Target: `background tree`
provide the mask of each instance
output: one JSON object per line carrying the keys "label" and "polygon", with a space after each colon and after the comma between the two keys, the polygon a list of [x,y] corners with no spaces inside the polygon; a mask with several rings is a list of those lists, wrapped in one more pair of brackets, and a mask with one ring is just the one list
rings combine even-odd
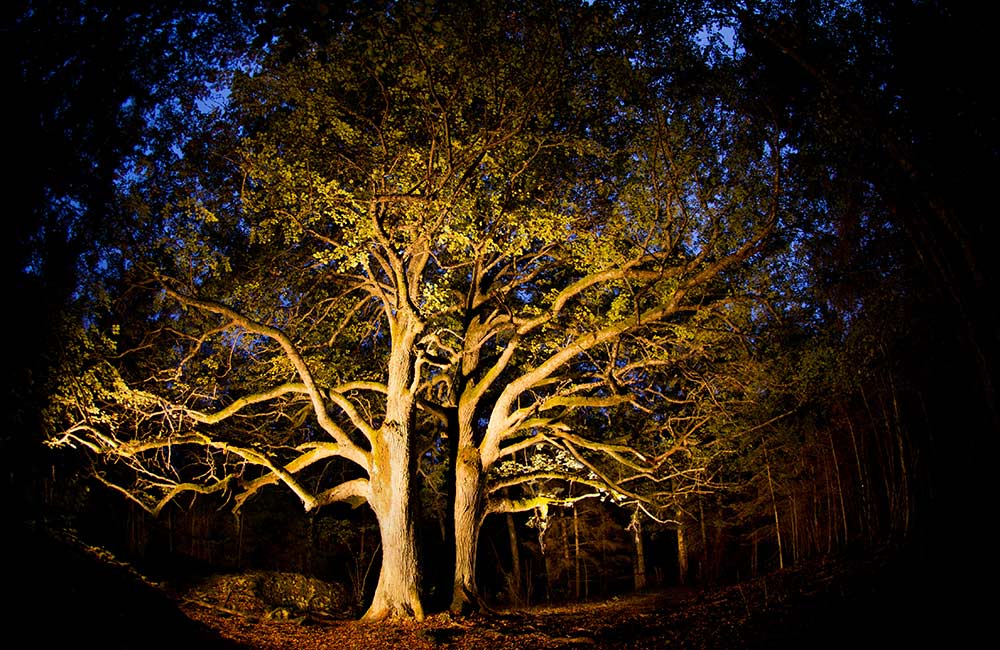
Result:
{"label": "background tree", "polygon": [[252,16],[214,3],[175,3],[167,7],[136,7],[130,3],[96,1],[67,5],[30,1],[6,3],[2,11],[4,84],[18,100],[11,105],[10,157],[18,161],[3,178],[6,195],[10,196],[11,230],[5,240],[3,277],[19,317],[13,321],[20,344],[3,367],[4,412],[8,418],[3,439],[5,475],[14,477],[3,493],[15,508],[28,507],[23,517],[32,518],[44,507],[37,482],[51,459],[37,456],[38,414],[48,388],[48,371],[56,356],[58,322],[88,271],[100,266],[100,243],[113,232],[117,180],[125,162],[140,151],[165,153],[175,137],[171,130],[205,93],[212,80],[206,65],[226,60],[248,32]]}
{"label": "background tree", "polygon": [[[424,382],[435,384],[439,331],[424,331],[444,310],[437,289],[459,237],[481,217],[477,209],[499,199],[489,181],[490,174],[516,174],[550,144],[531,135],[544,126],[550,94],[542,77],[496,79],[490,55],[540,57],[540,74],[554,75],[552,61],[536,41],[524,44],[516,23],[496,22],[495,40],[487,40],[453,16],[439,16],[430,8],[402,6],[389,11],[362,7],[313,48],[279,47],[256,74],[235,80],[229,111],[192,137],[176,169],[166,179],[137,167],[133,194],[137,227],[125,232],[122,246],[136,254],[124,264],[114,312],[80,332],[80,355],[66,365],[89,368],[64,387],[57,400],[65,425],[55,444],[80,444],[135,471],[123,477],[97,474],[154,513],[183,493],[235,490],[237,507],[266,484],[282,483],[297,495],[307,510],[335,501],[368,502],[379,521],[383,542],[380,581],[366,618],[422,614],[415,544],[414,484],[416,419]],[[334,485],[324,484],[322,468],[333,458],[353,463],[355,476]]]}
{"label": "background tree", "polygon": [[[863,10],[826,3],[795,2],[745,6],[737,15],[747,54],[749,88],[760,104],[790,106],[790,131],[810,196],[827,199],[815,222],[830,224],[829,236],[815,241],[828,252],[815,258],[823,272],[814,285],[826,289],[830,310],[838,317],[869,373],[852,388],[859,410],[850,414],[851,422],[894,423],[876,438],[883,449],[902,434],[921,474],[907,477],[919,505],[909,523],[931,558],[959,553],[950,520],[976,521],[981,507],[976,479],[989,471],[977,462],[989,456],[998,423],[995,387],[998,336],[990,314],[998,270],[991,249],[997,233],[983,194],[998,163],[996,119],[979,82],[981,64],[993,59],[983,27],[992,21],[978,8],[936,2],[868,4]],[[961,444],[950,435],[957,411],[967,423]],[[943,584],[952,584],[952,576],[936,575]]]}

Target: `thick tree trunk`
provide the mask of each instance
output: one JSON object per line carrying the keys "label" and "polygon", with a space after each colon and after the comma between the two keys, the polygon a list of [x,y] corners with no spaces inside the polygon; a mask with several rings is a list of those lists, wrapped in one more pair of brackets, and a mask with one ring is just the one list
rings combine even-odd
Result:
{"label": "thick tree trunk", "polygon": [[363,619],[369,621],[390,618],[424,618],[419,592],[420,577],[416,543],[413,478],[408,436],[399,425],[389,422],[385,427],[384,443],[373,457],[370,503],[378,521],[382,544],[382,559],[378,583],[372,602]]}
{"label": "thick tree trunk", "polygon": [[378,520],[382,546],[382,559],[378,583],[372,602],[362,620],[370,621],[391,618],[425,618],[419,592],[420,576],[416,537],[415,447],[413,437],[415,425],[415,396],[413,392],[414,363],[413,352],[414,342],[422,329],[420,323],[401,312],[393,327],[393,348],[389,363],[387,387],[386,417],[374,440],[371,457],[369,502]]}
{"label": "thick tree trunk", "polygon": [[450,608],[453,613],[464,614],[483,608],[476,584],[476,566],[479,534],[483,517],[483,474],[478,450],[473,447],[465,447],[458,450],[455,468],[455,491],[454,514],[455,538],[455,567],[452,602]]}

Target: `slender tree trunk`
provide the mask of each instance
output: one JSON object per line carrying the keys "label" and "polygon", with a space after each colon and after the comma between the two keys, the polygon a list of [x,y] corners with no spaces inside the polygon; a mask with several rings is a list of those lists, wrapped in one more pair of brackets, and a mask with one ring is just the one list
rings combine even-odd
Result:
{"label": "slender tree trunk", "polygon": [[574,553],[574,592],[576,600],[580,600],[582,590],[581,587],[581,580],[579,527],[577,508],[573,507],[573,514]]}
{"label": "slender tree trunk", "polygon": [[646,588],[646,565],[641,520],[635,516],[630,527],[632,529],[635,548],[634,577],[634,587],[637,592]]}
{"label": "slender tree trunk", "polygon": [[789,508],[791,519],[791,565],[794,566],[798,563],[800,540],[800,526],[798,514],[798,506],[793,492],[789,497],[790,506]]}
{"label": "slender tree trunk", "polygon": [[868,534],[872,527],[869,491],[869,481],[864,463],[862,462],[857,433],[854,426],[853,421],[845,407],[841,406],[851,439],[857,473],[858,497],[860,504],[859,518],[860,526],[860,536],[863,542],[867,543]]}
{"label": "slender tree trunk", "polygon": [[849,533],[844,494],[839,465],[833,438],[832,431],[828,428],[827,430],[834,470],[836,479],[837,491],[841,517],[843,538],[842,543],[848,543]]}
{"label": "slender tree trunk", "polygon": [[243,518],[242,511],[236,515],[237,537],[236,560],[236,569],[239,570],[243,568],[243,534],[244,530],[243,525]]}
{"label": "slender tree trunk", "polygon": [[[895,382],[890,374],[888,378],[890,395],[892,404],[892,428],[896,445],[896,451],[899,458],[900,476],[898,484],[898,489],[902,503],[901,508],[901,520],[902,534],[906,535],[909,530],[911,509],[908,464],[906,432],[903,423]],[[888,414],[885,419],[889,420]]]}
{"label": "slender tree trunk", "polygon": [[678,579],[679,586],[683,586],[687,583],[688,565],[688,555],[686,538],[683,525],[680,521],[680,516],[678,516],[679,522],[676,529],[677,543]]}
{"label": "slender tree trunk", "polygon": [[784,557],[782,545],[782,541],[780,523],[777,506],[766,447],[765,445],[764,451],[766,471],[774,518],[779,560],[779,568],[784,568]]}
{"label": "slender tree trunk", "polygon": [[702,552],[700,577],[703,584],[710,582],[709,568],[710,554],[709,542],[707,532],[707,526],[705,518],[703,505],[701,495],[698,497],[699,519],[702,547]]}
{"label": "slender tree trunk", "polygon": [[511,561],[511,574],[509,589],[509,593],[512,604],[519,606],[524,602],[523,581],[521,569],[518,537],[514,518],[511,513],[506,513],[506,519],[508,535],[510,545]]}
{"label": "slender tree trunk", "polygon": [[561,514],[559,519],[563,550],[563,567],[565,568],[566,582],[566,594],[567,598],[573,591],[572,557],[569,539],[569,523],[565,514]]}

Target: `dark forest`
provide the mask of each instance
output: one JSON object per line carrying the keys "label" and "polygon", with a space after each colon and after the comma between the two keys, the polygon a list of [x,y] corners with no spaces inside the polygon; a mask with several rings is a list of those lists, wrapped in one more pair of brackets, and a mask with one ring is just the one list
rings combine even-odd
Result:
{"label": "dark forest", "polygon": [[3,266],[9,342],[3,369],[2,492],[12,620],[39,644],[91,640],[109,648],[515,647],[730,648],[973,642],[988,613],[984,595],[992,585],[990,479],[998,433],[997,214],[988,194],[998,170],[997,112],[992,101],[992,15],[975,3],[778,1],[311,2],[21,2],[3,5],[2,42],[9,133]]}

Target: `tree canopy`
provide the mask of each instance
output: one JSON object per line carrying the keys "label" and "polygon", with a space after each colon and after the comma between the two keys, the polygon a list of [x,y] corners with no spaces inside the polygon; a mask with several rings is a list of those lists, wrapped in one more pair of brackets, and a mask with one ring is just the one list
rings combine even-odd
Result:
{"label": "tree canopy", "polygon": [[[931,346],[908,336],[956,337],[972,357],[973,385],[987,404],[976,413],[983,428],[997,423],[991,382],[996,334],[977,317],[993,270],[975,235],[978,224],[937,161],[949,131],[968,136],[960,121],[931,130],[934,113],[900,61],[931,16],[952,14],[934,5],[854,7],[835,3],[673,3],[654,9],[635,2],[345,3],[336,10],[262,5],[235,17],[217,10],[161,15],[129,14],[114,6],[79,23],[122,21],[123,42],[141,49],[162,35],[165,57],[137,70],[139,93],[122,92],[108,124],[135,126],[105,153],[85,138],[67,137],[96,160],[83,178],[102,173],[101,197],[89,196],[70,174],[55,174],[64,185],[39,185],[34,239],[70,244],[74,278],[62,286],[59,357],[45,423],[50,446],[85,450],[94,477],[153,515],[188,495],[210,495],[240,510],[276,485],[291,492],[307,512],[337,503],[370,507],[381,531],[381,569],[366,619],[425,615],[418,534],[421,485],[443,482],[455,612],[483,606],[476,581],[479,535],[488,514],[529,512],[542,528],[550,510],[600,498],[675,531],[679,554],[699,553],[703,580],[722,570],[708,530],[735,536],[772,552],[777,565],[853,542],[909,535],[925,499],[920,483],[937,476],[924,458],[937,410],[922,425],[915,414],[937,385],[900,368]],[[186,58],[175,31],[190,20],[209,43]],[[68,100],[50,110],[74,129],[108,130],[70,117],[88,105]],[[17,262],[38,275],[55,258],[41,246]],[[925,307],[953,307],[955,317],[926,317]],[[997,151],[982,145],[972,160],[987,165]],[[84,70],[105,60],[96,54],[80,59]],[[25,9],[24,25],[42,15]]]}

